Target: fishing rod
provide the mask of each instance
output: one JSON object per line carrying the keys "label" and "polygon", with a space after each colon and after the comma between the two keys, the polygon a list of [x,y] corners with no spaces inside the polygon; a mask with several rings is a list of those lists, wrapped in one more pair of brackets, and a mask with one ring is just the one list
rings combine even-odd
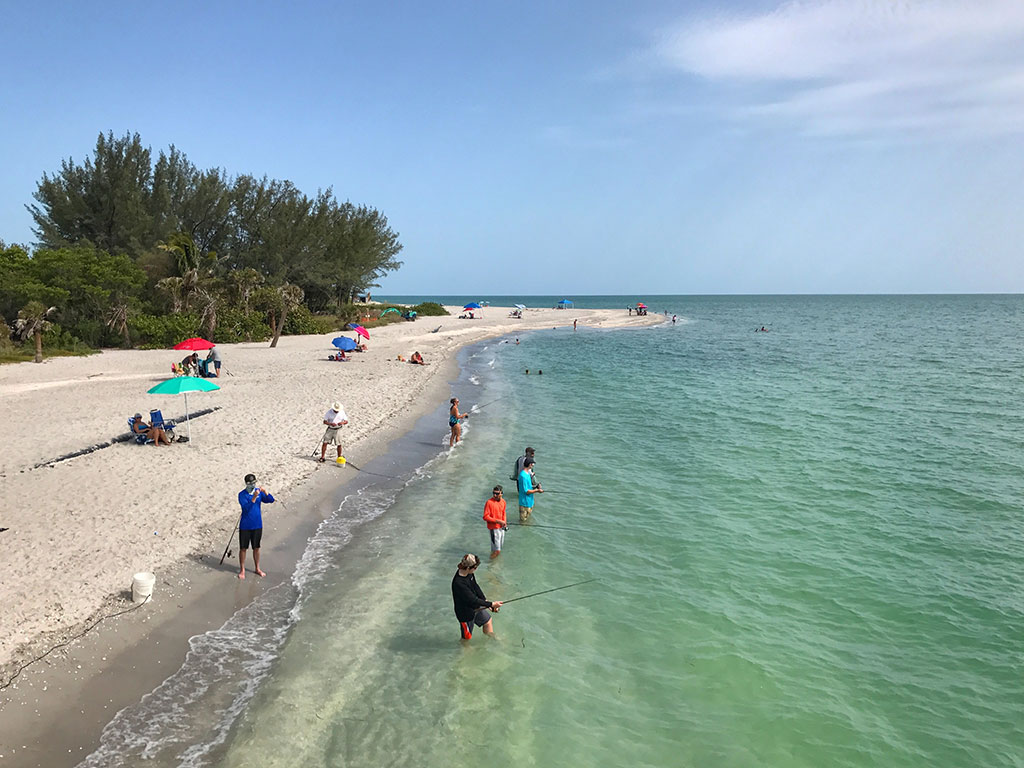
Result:
{"label": "fishing rod", "polygon": [[505,396],[503,395],[489,402],[482,405],[475,405],[471,408],[471,412],[480,410],[488,406],[505,398]]}
{"label": "fishing rod", "polygon": [[238,531],[239,526],[241,522],[241,515],[239,520],[232,532],[227,543],[225,550],[220,560],[220,565],[223,565],[224,560],[231,555],[230,548],[233,541],[235,533]]}
{"label": "fishing rod", "polygon": [[560,526],[552,526],[540,524],[507,522],[506,525],[513,525],[534,528],[543,528],[563,530],[582,532],[588,532],[583,529]]}
{"label": "fishing rod", "polygon": [[500,601],[502,606],[515,601],[530,598],[541,595],[596,581],[598,580],[595,578],[579,582],[546,590],[539,592],[517,597],[507,600]]}

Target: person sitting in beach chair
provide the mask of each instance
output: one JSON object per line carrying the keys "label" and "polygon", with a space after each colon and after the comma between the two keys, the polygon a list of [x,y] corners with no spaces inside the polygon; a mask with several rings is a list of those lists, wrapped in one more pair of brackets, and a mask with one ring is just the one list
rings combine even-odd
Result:
{"label": "person sitting in beach chair", "polygon": [[137,443],[142,444],[151,443],[157,447],[162,444],[170,445],[172,442],[164,429],[147,424],[143,418],[141,413],[136,413],[128,422],[131,430],[135,437]]}
{"label": "person sitting in beach chair", "polygon": [[[162,429],[172,441],[176,439],[174,432],[176,425],[174,421],[169,419],[165,420],[162,415],[162,411],[158,409],[151,409],[150,414],[150,424],[152,427]],[[188,438],[177,438],[179,441]]]}
{"label": "person sitting in beach chair", "polygon": [[415,351],[408,361],[412,364],[423,365],[427,365],[419,351]]}

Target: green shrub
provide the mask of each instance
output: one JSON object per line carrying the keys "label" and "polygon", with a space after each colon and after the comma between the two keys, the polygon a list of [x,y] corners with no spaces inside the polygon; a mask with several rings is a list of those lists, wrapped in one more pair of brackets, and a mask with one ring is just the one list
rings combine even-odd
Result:
{"label": "green shrub", "polygon": [[129,318],[129,330],[133,338],[138,339],[138,346],[145,349],[168,348],[184,340],[199,335],[200,319],[198,315],[191,313],[159,315],[139,314]]}
{"label": "green shrub", "polygon": [[225,309],[218,312],[218,323],[212,340],[216,343],[229,343],[245,341],[264,341],[271,338],[272,331],[263,312],[246,312],[235,309]]}
{"label": "green shrub", "polygon": [[[60,350],[74,355],[85,354],[96,351],[56,323],[52,323],[48,329],[43,333],[42,344],[44,352],[50,355]],[[25,348],[31,347],[34,356],[34,340],[30,339],[25,342]]]}
{"label": "green shrub", "polygon": [[336,318],[330,315],[322,316],[315,315],[303,304],[289,311],[285,323],[283,335],[301,335],[330,333],[337,329]]}
{"label": "green shrub", "polygon": [[419,316],[446,316],[450,314],[441,304],[427,301],[411,307],[411,311],[416,311]]}

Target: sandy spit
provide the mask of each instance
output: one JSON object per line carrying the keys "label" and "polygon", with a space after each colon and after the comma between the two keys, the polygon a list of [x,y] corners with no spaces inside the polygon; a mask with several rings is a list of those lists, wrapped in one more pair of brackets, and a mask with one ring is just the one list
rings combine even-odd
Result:
{"label": "sandy spit", "polygon": [[[458,320],[459,308],[450,317],[428,318],[372,330],[368,351],[343,364],[327,361],[332,335],[283,337],[275,350],[262,343],[219,345],[224,362],[218,392],[190,394],[189,409],[219,408],[193,422],[191,443],[157,448],[125,442],[43,468],[33,467],[126,432],[130,415],[161,407],[166,418],[184,417],[183,397],[146,395],[184,353],[171,351],[110,350],[85,358],[62,358],[0,367],[0,528],[0,552],[0,679],[5,679],[20,660],[30,658],[120,599],[136,571],[160,571],[192,555],[224,548],[224,535],[238,515],[236,496],[245,472],[258,472],[262,484],[276,493],[294,493],[314,475],[318,465],[309,458],[322,433],[321,418],[333,400],[341,400],[350,418],[345,453],[355,461],[385,430],[392,431],[432,406],[458,349],[481,339],[521,331],[571,325],[574,318],[582,328],[653,324],[662,318],[628,316],[620,310],[527,310],[523,319],[510,318],[508,308],[489,307],[475,320]],[[415,366],[395,360],[419,350],[431,365]]]}

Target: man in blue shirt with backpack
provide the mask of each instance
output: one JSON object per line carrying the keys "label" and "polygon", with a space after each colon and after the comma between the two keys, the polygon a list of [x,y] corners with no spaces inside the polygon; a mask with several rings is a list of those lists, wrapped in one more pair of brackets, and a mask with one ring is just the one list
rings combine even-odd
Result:
{"label": "man in blue shirt with backpack", "polygon": [[259,568],[262,530],[261,502],[271,503],[275,501],[274,497],[261,488],[256,486],[256,476],[250,473],[244,477],[245,489],[239,492],[238,499],[241,509],[241,515],[239,523],[239,552],[240,564],[239,579],[245,579],[245,563],[247,550],[251,544],[253,550],[254,572],[261,577],[267,575]]}

